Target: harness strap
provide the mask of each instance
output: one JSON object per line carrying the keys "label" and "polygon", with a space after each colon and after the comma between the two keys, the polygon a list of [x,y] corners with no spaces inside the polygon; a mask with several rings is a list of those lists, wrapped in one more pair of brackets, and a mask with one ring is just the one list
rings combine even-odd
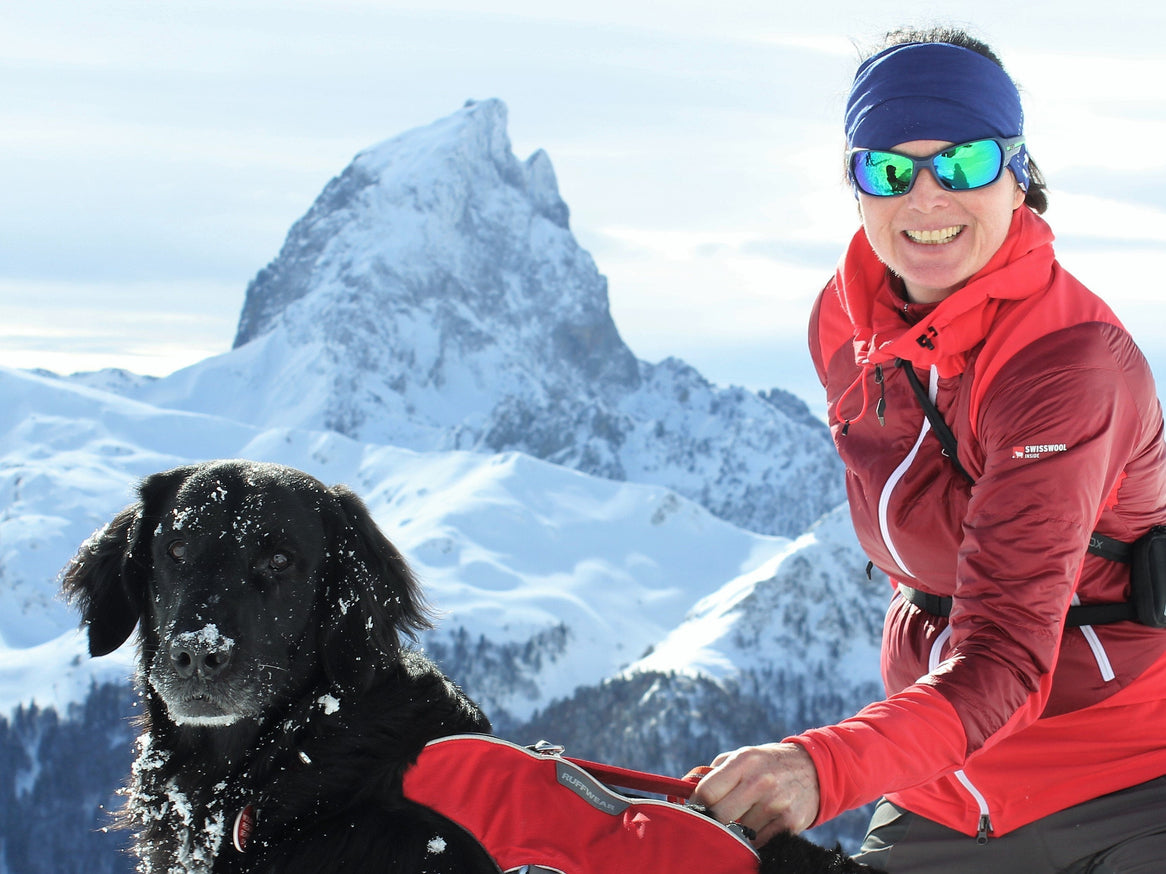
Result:
{"label": "harness strap", "polygon": [[921,405],[924,412],[943,448],[945,454],[960,473],[973,485],[975,480],[962,465],[958,458],[957,442],[952,431],[932,401],[927,390],[922,384],[911,362],[901,359],[896,359],[896,365],[904,370],[909,383]]}
{"label": "harness strap", "polygon": [[1131,563],[1133,551],[1133,544],[1112,538],[1094,531],[1091,536],[1087,551],[1093,554],[1112,561],[1127,563]]}
{"label": "harness strap", "polygon": [[[1080,627],[1088,625],[1098,625],[1137,619],[1134,605],[1129,602],[1089,605],[1077,605],[1069,608],[1066,621],[1067,627]],[[937,595],[921,591],[899,583],[898,591],[907,601],[925,612],[938,617],[949,617],[953,601],[951,597]]]}
{"label": "harness strap", "polygon": [[678,779],[585,760],[566,756],[560,757],[580,767],[605,784],[622,788],[686,799],[691,796],[699,779]]}

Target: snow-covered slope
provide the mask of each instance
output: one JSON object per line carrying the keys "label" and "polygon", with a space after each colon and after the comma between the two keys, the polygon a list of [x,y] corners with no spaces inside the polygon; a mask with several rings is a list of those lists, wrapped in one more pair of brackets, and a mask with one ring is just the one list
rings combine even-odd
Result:
{"label": "snow-covered slope", "polygon": [[857,545],[846,506],[840,506],[775,555],[719,588],[696,604],[685,620],[628,669],[626,673],[645,672],[682,673],[720,678],[731,677],[744,670],[770,670],[776,663],[795,667],[799,673],[826,678],[825,687],[843,686],[857,677],[872,677],[871,666],[878,665],[883,616],[889,592],[885,578],[873,569],[874,579],[866,580],[866,560]]}
{"label": "snow-covered slope", "polygon": [[[0,711],[23,699],[55,704],[64,696],[44,682],[49,661],[59,666],[59,676],[78,678],[67,688],[84,690],[92,669],[71,632],[77,617],[54,597],[56,573],[84,538],[131,500],[134,481],[152,471],[210,457],[246,457],[294,465],[327,482],[345,482],[363,496],[380,524],[418,570],[433,603],[447,616],[428,645],[456,650],[458,640],[489,641],[489,653],[522,652],[492,673],[466,665],[486,704],[521,718],[551,699],[618,673],[669,634],[703,596],[787,548],[787,539],[745,532],[665,488],[600,479],[516,453],[489,455],[456,451],[430,453],[357,442],[336,433],[252,427],[218,417],[154,408],[114,395],[31,374],[0,369],[0,492],[6,504],[0,520],[0,668],[6,681],[0,692]],[[42,666],[35,680],[21,675],[32,659]],[[22,658],[15,651],[48,647]]]}
{"label": "snow-covered slope", "polygon": [[549,157],[539,150],[522,163],[511,153],[505,105],[489,99],[362,152],[334,179],[289,233],[280,253],[248,286],[234,349],[161,380],[138,384],[122,378],[120,390],[152,404],[213,414],[258,426],[333,430],[358,440],[423,450],[469,449],[491,452],[515,450],[599,476],[666,486],[700,502],[721,517],[752,530],[793,536],[842,499],[840,467],[824,427],[793,396],[779,390],[767,395],[712,385],[680,360],[644,363],[623,342],[609,313],[607,281],[572,235]]}

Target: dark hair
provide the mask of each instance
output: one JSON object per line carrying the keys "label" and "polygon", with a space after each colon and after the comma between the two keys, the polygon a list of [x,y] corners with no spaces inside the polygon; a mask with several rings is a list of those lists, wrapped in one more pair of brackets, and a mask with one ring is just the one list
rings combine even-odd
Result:
{"label": "dark hair", "polygon": [[[885,35],[881,44],[872,50],[863,52],[859,62],[864,61],[890,47],[907,43],[944,43],[958,46],[975,52],[990,60],[1004,70],[1004,64],[996,53],[984,42],[958,28],[937,26],[921,29],[906,27],[895,29]],[[1043,176],[1030,154],[1028,159],[1030,178],[1023,203],[1037,214],[1043,214],[1048,208],[1047,186]]]}

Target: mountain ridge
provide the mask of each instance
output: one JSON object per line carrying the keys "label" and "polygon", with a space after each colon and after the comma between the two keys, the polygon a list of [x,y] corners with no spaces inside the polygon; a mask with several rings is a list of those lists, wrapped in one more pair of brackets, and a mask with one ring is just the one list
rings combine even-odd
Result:
{"label": "mountain ridge", "polygon": [[506,107],[488,99],[363,151],[332,181],[290,231],[279,253],[248,285],[234,349],[159,380],[126,385],[132,395],[153,404],[221,415],[258,426],[333,430],[358,440],[429,450],[519,451],[600,477],[660,484],[689,496],[729,521],[762,533],[795,535],[843,498],[841,466],[825,428],[796,398],[775,388],[769,395],[715,386],[678,358],[641,362],[623,341],[610,313],[607,281],[572,234],[549,157],[541,149],[522,163],[510,152]]}

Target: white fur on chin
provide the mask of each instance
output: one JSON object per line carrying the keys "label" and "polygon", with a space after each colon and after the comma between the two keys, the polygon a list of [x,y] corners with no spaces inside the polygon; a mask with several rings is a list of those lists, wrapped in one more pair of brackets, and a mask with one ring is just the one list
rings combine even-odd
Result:
{"label": "white fur on chin", "polygon": [[237,714],[230,714],[215,716],[180,716],[170,713],[176,724],[185,726],[204,727],[222,727],[229,726],[239,721],[242,717]]}

